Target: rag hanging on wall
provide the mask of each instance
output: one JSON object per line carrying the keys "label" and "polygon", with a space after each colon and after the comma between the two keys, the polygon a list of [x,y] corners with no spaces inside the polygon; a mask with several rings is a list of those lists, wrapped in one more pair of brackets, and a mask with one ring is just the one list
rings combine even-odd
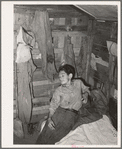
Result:
{"label": "rag hanging on wall", "polygon": [[56,75],[56,71],[54,63],[54,50],[52,44],[52,40],[51,31],[50,27],[49,20],[48,12],[46,11],[36,11],[35,14],[33,21],[33,23],[31,25],[31,30],[34,32],[37,43],[38,41],[38,46],[41,53],[42,59],[42,71],[45,76],[52,81],[54,78],[55,73]]}

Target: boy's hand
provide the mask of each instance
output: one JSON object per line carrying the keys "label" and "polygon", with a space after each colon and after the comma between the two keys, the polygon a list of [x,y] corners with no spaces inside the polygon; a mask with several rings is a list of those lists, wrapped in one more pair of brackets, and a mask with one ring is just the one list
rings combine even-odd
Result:
{"label": "boy's hand", "polygon": [[48,127],[53,130],[55,129],[55,127],[54,122],[50,119],[52,118],[48,118]]}
{"label": "boy's hand", "polygon": [[82,93],[84,94],[82,95],[84,100],[83,99],[83,103],[85,103],[86,104],[88,100],[88,92],[84,92],[86,93]]}

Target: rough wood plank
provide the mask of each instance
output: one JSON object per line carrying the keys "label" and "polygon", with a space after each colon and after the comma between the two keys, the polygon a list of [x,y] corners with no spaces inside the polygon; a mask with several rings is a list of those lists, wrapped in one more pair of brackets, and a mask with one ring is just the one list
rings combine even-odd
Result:
{"label": "rough wood plank", "polygon": [[83,17],[79,17],[77,21],[77,25],[85,26],[89,26],[88,25],[89,18],[86,16],[81,16]]}
{"label": "rough wood plank", "polygon": [[39,49],[37,48],[33,48],[31,52],[33,54],[40,54],[41,53]]}
{"label": "rough wood plank", "polygon": [[[33,59],[34,64],[38,67],[36,68],[38,68],[42,69],[42,60],[40,59]],[[44,77],[46,78],[45,75]]]}
{"label": "rough wood plank", "polygon": [[52,82],[48,80],[37,81],[33,82],[33,86],[45,85],[49,85],[58,84],[60,83],[59,79],[56,79]]}
{"label": "rough wood plank", "polygon": [[46,103],[50,102],[50,97],[41,97],[37,98],[34,98],[33,100],[33,104],[36,104],[42,102],[48,102]]}
{"label": "rough wood plank", "polygon": [[72,18],[71,25],[77,25],[77,18]]}
{"label": "rough wood plank", "polygon": [[54,36],[56,37],[53,37],[53,42],[54,48],[58,48],[58,36]]}
{"label": "rough wood plank", "polygon": [[81,46],[81,36],[75,36],[73,37],[74,41],[73,47],[76,48],[80,48]]}
{"label": "rough wood plank", "polygon": [[42,10],[40,11],[48,10],[48,12],[54,12],[52,13],[61,12],[63,11],[64,12],[68,12],[66,11],[71,12],[78,12],[73,8],[71,7],[73,6],[65,5],[47,5],[39,4],[41,5],[36,4],[34,5],[14,5],[14,6],[16,9],[19,8],[27,10]]}
{"label": "rough wood plank", "polygon": [[62,35],[63,36],[59,36],[58,39],[58,48],[63,48],[64,46],[64,36]]}
{"label": "rough wood plank", "polygon": [[[50,102],[50,97],[44,97],[46,96],[43,97],[33,98],[32,102],[33,104],[37,104],[41,102],[41,103],[45,102],[49,103],[47,102]],[[13,103],[13,104],[16,108],[17,100],[14,100]]]}
{"label": "rough wood plank", "polygon": [[43,80],[47,80],[45,76],[43,75],[41,67],[40,69],[37,69],[33,74],[33,78],[32,78],[34,82]]}
{"label": "rough wood plank", "polygon": [[[53,89],[54,86],[52,85],[47,84],[47,85],[34,86],[33,89],[34,90],[34,94],[36,97],[42,96],[44,93],[47,93],[47,96],[51,90]],[[42,94],[42,95],[41,94]]]}
{"label": "rough wood plank", "polygon": [[54,53],[60,54],[58,53],[62,54],[63,50],[63,48],[56,48],[54,49]]}
{"label": "rough wood plank", "polygon": [[[54,51],[54,53],[61,54],[62,54],[63,50],[63,48],[55,48]],[[74,48],[73,47],[74,53],[78,54],[76,53],[80,51],[80,47],[76,48]]]}
{"label": "rough wood plank", "polygon": [[96,25],[97,29],[102,30],[109,31],[110,32],[111,31],[112,23],[108,21],[109,22],[105,21],[107,22],[96,22]]}
{"label": "rough wood plank", "polygon": [[[109,88],[108,95],[108,99],[110,99],[111,95],[112,97],[111,92],[112,88],[114,84],[113,80],[113,76],[114,64],[114,56],[112,56],[111,52],[109,55]],[[117,32],[116,34],[117,29],[116,31],[117,27],[116,24],[117,26],[117,24],[113,22],[112,24],[110,37],[111,39],[112,40],[117,38]]]}
{"label": "rough wood plank", "polygon": [[47,96],[52,97],[52,95],[55,90],[60,84],[56,83],[58,84],[50,85],[46,84],[48,85],[42,85],[33,87],[34,93],[35,98],[36,97],[43,96]]}
{"label": "rough wood plank", "polygon": [[[49,112],[49,105],[45,105],[47,106],[35,107],[32,109],[32,117],[34,115],[45,114]],[[17,111],[15,109],[14,111],[13,115],[14,113],[14,117],[15,119],[17,115]]]}
{"label": "rough wood plank", "polygon": [[33,111],[32,115],[37,115],[44,114],[48,114],[49,113],[49,109],[43,109],[41,110]]}
{"label": "rough wood plank", "polygon": [[85,71],[84,73],[85,69],[85,64],[86,66],[85,62],[86,64],[86,58],[87,44],[87,36],[83,36],[85,37],[82,37],[81,43],[83,43],[81,45],[79,54],[77,58],[77,62],[75,63],[77,63],[76,67],[77,65],[78,76],[83,77],[81,78],[85,79]]}
{"label": "rough wood plank", "polygon": [[54,25],[59,25],[59,18],[55,18],[54,21]]}
{"label": "rough wood plank", "polygon": [[34,107],[33,110],[33,112],[42,110],[42,111],[46,109],[49,109],[49,105],[45,105],[47,106],[38,107]]}
{"label": "rough wood plank", "polygon": [[72,31],[82,31],[80,32],[84,31],[87,31],[87,26],[85,25],[78,25],[80,26],[76,25],[78,26],[71,26]]}
{"label": "rough wood plank", "polygon": [[62,32],[58,31],[53,31],[52,34],[53,37],[58,36],[62,36],[60,35],[64,36],[68,36],[67,35],[71,36],[75,35],[80,36],[86,36],[87,32],[83,32],[75,31],[74,32],[70,31],[69,32],[63,31]]}
{"label": "rough wood plank", "polygon": [[74,12],[68,12],[68,9],[67,12],[62,12],[64,11],[60,12],[49,12],[49,17],[52,18],[60,18],[73,17],[82,17],[84,15],[82,13]]}
{"label": "rough wood plank", "polygon": [[60,18],[59,21],[59,25],[65,25],[65,18]]}
{"label": "rough wood plank", "polygon": [[117,22],[113,22],[112,25],[110,38],[112,39],[110,40],[115,40],[116,42],[117,38],[117,24],[118,26]]}
{"label": "rough wood plank", "polygon": [[88,29],[88,47],[87,56],[86,71],[86,79],[85,77],[86,82],[90,83],[89,82],[90,70],[90,68],[91,54],[92,50],[94,35],[96,27],[96,21],[89,20]]}
{"label": "rough wood plank", "polygon": [[[87,31],[87,25],[81,26],[82,25],[77,26],[79,25],[70,25],[70,29],[73,31]],[[65,25],[51,25],[51,30],[54,31],[67,31],[67,26]]]}
{"label": "rough wood plank", "polygon": [[20,13],[22,12],[18,13],[14,13],[14,30],[19,30],[20,26],[20,25],[24,27],[26,30],[30,30],[30,24],[32,23],[33,19],[33,15],[25,13]]}
{"label": "rough wood plank", "polygon": [[71,17],[67,17],[65,23],[66,26],[71,25]]}

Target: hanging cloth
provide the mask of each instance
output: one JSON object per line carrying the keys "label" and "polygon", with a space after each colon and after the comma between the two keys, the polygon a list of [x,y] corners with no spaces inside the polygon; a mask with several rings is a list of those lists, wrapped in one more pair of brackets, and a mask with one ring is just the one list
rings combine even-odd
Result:
{"label": "hanging cloth", "polygon": [[32,87],[32,78],[33,72],[34,72],[36,68],[31,58],[30,48],[29,48],[26,38],[24,38],[26,33],[24,31],[22,27],[20,27],[20,30],[17,39],[17,45],[18,43],[17,51],[18,53],[16,61],[17,65],[17,85],[18,93],[17,100],[18,106],[17,104],[18,110],[18,118],[24,123],[28,124],[30,121],[32,113],[32,100],[33,96]]}
{"label": "hanging cloth", "polygon": [[61,60],[61,65],[68,64],[72,65],[75,69],[75,73],[76,71],[75,76],[76,78],[77,76],[77,71],[75,61],[75,56],[73,48],[73,45],[71,43],[71,37],[70,36],[66,36],[64,42],[63,54]]}
{"label": "hanging cloth", "polygon": [[79,55],[77,59],[77,61],[78,65],[77,63],[78,76],[82,77],[84,80],[86,77],[86,70],[87,60],[88,46],[88,40],[87,36],[83,36],[81,40],[81,46]]}
{"label": "hanging cloth", "polygon": [[55,79],[54,78],[54,74],[55,76],[56,70],[54,64],[54,50],[52,46],[52,40],[51,31],[50,27],[49,20],[48,12],[46,11],[36,11],[35,14],[33,21],[33,23],[31,25],[32,31],[34,32],[37,43],[38,41],[38,46],[42,56],[42,71],[45,76],[51,80]]}

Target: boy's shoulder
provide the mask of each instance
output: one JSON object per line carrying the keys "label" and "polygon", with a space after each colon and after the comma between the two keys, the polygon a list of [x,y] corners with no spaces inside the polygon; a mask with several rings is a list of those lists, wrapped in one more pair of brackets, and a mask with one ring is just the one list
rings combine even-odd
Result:
{"label": "boy's shoulder", "polygon": [[74,79],[73,81],[77,83],[81,83],[82,82],[81,79]]}
{"label": "boy's shoulder", "polygon": [[60,86],[62,85],[58,86],[55,90],[55,92],[60,92],[62,87]]}
{"label": "boy's shoulder", "polygon": [[82,81],[79,79],[74,79],[73,81],[75,86],[81,86]]}

